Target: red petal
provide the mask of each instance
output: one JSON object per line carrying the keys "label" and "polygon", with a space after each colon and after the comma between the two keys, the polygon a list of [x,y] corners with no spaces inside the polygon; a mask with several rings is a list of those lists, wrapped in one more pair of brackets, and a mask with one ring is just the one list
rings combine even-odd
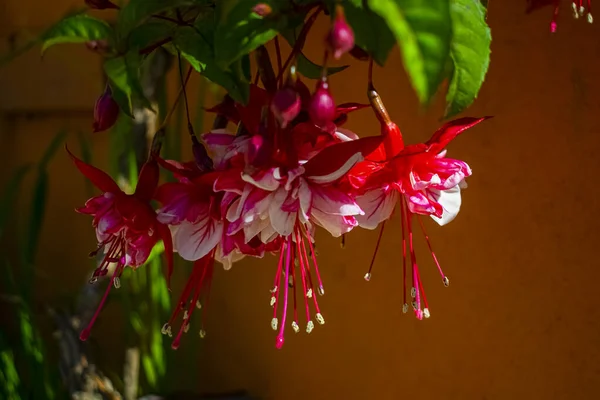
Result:
{"label": "red petal", "polygon": [[156,159],[159,165],[165,169],[173,173],[176,178],[181,177],[192,179],[202,173],[198,168],[195,162],[190,162],[182,163],[172,160],[167,160],[157,157]]}
{"label": "red petal", "polygon": [[257,134],[261,120],[262,108],[269,104],[269,96],[267,92],[255,85],[250,85],[250,94],[249,101],[247,106],[237,103],[236,104],[237,111],[239,112],[240,119],[246,129],[252,134]]}
{"label": "red petal", "polygon": [[157,163],[155,159],[153,159],[148,161],[143,165],[139,175],[138,181],[134,195],[141,201],[145,202],[149,202],[153,197],[157,187],[159,179],[159,168]]}
{"label": "red petal", "polygon": [[305,176],[321,176],[328,175],[342,168],[347,161],[357,153],[361,153],[365,158],[369,156],[381,146],[383,140],[383,136],[370,136],[372,137],[361,138],[356,140],[340,143],[329,146],[324,149],[304,164]]}
{"label": "red petal", "polygon": [[485,117],[479,118],[467,117],[454,120],[447,123],[437,130],[430,139],[426,143],[432,152],[438,152],[445,148],[453,139],[464,131],[474,126],[487,119],[492,118],[490,115]]}
{"label": "red petal", "polygon": [[220,103],[213,107],[205,110],[206,112],[210,112],[219,114],[225,117],[231,122],[235,124],[239,124],[240,118],[238,111],[235,106],[235,102],[227,95],[224,100]]}
{"label": "red petal", "polygon": [[169,229],[167,225],[161,224],[157,224],[157,229],[160,237],[163,242],[164,246],[164,252],[167,263],[167,284],[170,291],[170,284],[171,278],[173,271],[173,246],[171,234]]}
{"label": "red petal", "polygon": [[342,114],[346,114],[350,112],[356,111],[370,106],[369,104],[353,103],[345,103],[338,105],[336,108],[336,118],[340,116]]}
{"label": "red petal", "polygon": [[116,183],[108,174],[101,170],[93,166],[86,163],[79,159],[71,153],[67,146],[65,144],[65,148],[68,153],[78,169],[85,177],[91,181],[93,185],[103,192],[117,193],[122,192],[119,187]]}

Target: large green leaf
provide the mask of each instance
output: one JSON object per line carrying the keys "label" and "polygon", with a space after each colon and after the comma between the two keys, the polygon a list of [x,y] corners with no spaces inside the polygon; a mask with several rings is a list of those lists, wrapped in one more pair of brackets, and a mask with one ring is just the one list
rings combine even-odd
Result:
{"label": "large green leaf", "polygon": [[177,28],[177,26],[168,22],[158,20],[145,23],[132,30],[129,35],[128,40],[128,51],[138,51],[152,46],[172,36]]}
{"label": "large green leaf", "polygon": [[369,9],[364,7],[365,0],[344,0],[344,9],[347,20],[354,32],[355,40],[356,44],[367,51],[379,65],[383,66],[385,63],[391,50],[396,42],[395,37],[383,18]]}
{"label": "large green leaf", "polygon": [[453,72],[446,99],[448,104],[445,117],[451,117],[461,112],[473,103],[484,81],[489,66],[490,58],[491,32],[486,22],[486,10],[479,0],[451,0],[451,14],[453,25],[453,34],[450,54],[453,65]]}
{"label": "large green leaf", "polygon": [[450,9],[448,0],[369,0],[370,8],[385,20],[399,43],[404,65],[419,99],[423,103],[428,103],[436,92],[443,78],[443,72],[449,55],[452,30],[451,25]]}
{"label": "large green leaf", "polygon": [[92,40],[97,40],[108,39],[112,37],[112,29],[104,20],[97,19],[85,14],[78,14],[67,16],[47,31],[42,37],[43,42],[42,47],[42,53],[53,45],[63,43],[81,43]]}
{"label": "large green leaf", "polygon": [[216,3],[216,16],[217,26],[214,38],[214,46],[216,59],[219,66],[225,67],[277,36],[278,29],[286,28],[288,20],[284,13],[279,14],[278,11],[283,3],[276,0],[272,0],[261,2],[269,5],[273,11],[269,16],[261,17],[253,11],[253,7],[257,5],[257,0],[221,0]]}
{"label": "large green leaf", "polygon": [[144,21],[152,16],[162,12],[172,10],[179,7],[195,5],[201,5],[208,2],[205,0],[131,0],[120,10],[117,22],[117,31],[122,38],[127,37],[131,31]]}
{"label": "large green leaf", "polygon": [[139,105],[152,110],[152,106],[149,101],[144,95],[140,80],[140,67],[142,59],[139,54],[132,52],[123,56],[107,59],[104,63],[104,70],[110,81],[114,99],[119,105],[122,111],[131,117],[133,105],[139,101]]}
{"label": "large green leaf", "polygon": [[241,75],[234,70],[218,68],[214,55],[213,49],[209,42],[211,36],[205,25],[205,32],[199,31],[192,28],[186,27],[179,29],[174,39],[175,46],[181,51],[181,55],[189,62],[191,66],[211,81],[225,88],[233,99],[239,102],[246,103],[248,99],[248,83],[240,79]]}

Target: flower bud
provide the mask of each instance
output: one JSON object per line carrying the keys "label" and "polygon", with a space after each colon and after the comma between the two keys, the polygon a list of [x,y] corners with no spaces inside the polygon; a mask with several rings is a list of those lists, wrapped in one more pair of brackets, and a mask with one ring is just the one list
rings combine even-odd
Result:
{"label": "flower bud", "polygon": [[252,8],[253,12],[257,14],[257,15],[261,17],[265,17],[271,14],[272,10],[271,6],[269,4],[263,3],[259,3]]}
{"label": "flower bud", "polygon": [[318,126],[325,126],[335,118],[336,108],[334,100],[328,89],[328,84],[324,79],[318,83],[315,92],[312,97],[309,107],[309,115],[312,122]]}
{"label": "flower bud", "polygon": [[85,4],[92,9],[104,10],[107,9],[118,9],[119,7],[110,1],[108,0],[85,0]]}
{"label": "flower bud", "polygon": [[297,117],[301,109],[301,99],[299,95],[292,87],[287,86],[277,91],[272,100],[270,109],[278,121],[282,128],[286,128],[287,124]]}
{"label": "flower bud", "polygon": [[108,42],[105,40],[93,40],[85,42],[86,47],[91,51],[101,54],[104,54],[108,52],[109,48]]}
{"label": "flower bud", "polygon": [[120,110],[118,105],[112,96],[112,92],[108,84],[104,93],[96,101],[94,109],[94,122],[92,126],[94,133],[104,131],[112,127],[116,123]]}
{"label": "flower bud", "polygon": [[354,45],[354,35],[353,31],[346,21],[343,8],[341,5],[336,5],[336,17],[326,40],[333,52],[333,57],[337,60],[345,53],[353,49]]}

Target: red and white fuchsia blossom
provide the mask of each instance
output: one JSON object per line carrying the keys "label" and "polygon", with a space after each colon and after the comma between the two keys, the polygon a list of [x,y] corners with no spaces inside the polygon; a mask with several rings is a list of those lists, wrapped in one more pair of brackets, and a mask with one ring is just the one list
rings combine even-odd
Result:
{"label": "red and white fuchsia blossom", "polygon": [[[152,147],[151,155],[140,172],[139,183],[134,194],[126,195],[108,175],[72,156],[76,165],[104,194],[91,199],[79,211],[93,216],[100,250],[105,252],[104,260],[94,273],[94,278],[107,274],[109,263],[117,264],[110,282],[117,287],[124,266],[139,267],[146,261],[154,245],[162,239],[171,276],[173,251],[194,265],[170,318],[161,331],[172,337],[172,328],[181,314],[172,348],[178,348],[184,332],[188,332],[193,311],[200,308],[204,319],[216,260],[227,269],[246,256],[262,258],[267,252],[278,256],[273,286],[270,291],[271,325],[276,332],[276,348],[283,347],[286,324],[299,333],[301,322],[307,334],[325,321],[316,297],[325,293],[315,249],[317,226],[338,238],[358,227],[374,229],[381,224],[380,240],[384,225],[396,207],[400,209],[403,237],[403,269],[406,278],[407,242],[410,255],[412,304],[418,319],[430,316],[413,246],[413,221],[417,221],[424,231],[420,215],[431,216],[438,224],[445,225],[457,216],[461,205],[461,189],[472,172],[465,162],[446,157],[445,147],[458,135],[487,118],[463,118],[445,124],[425,143],[405,146],[399,128],[390,119],[377,93],[370,86],[369,101],[381,123],[381,134],[363,138],[342,127],[350,114],[370,104],[347,103],[336,106],[325,75],[318,81],[313,94],[296,76],[294,66],[285,81],[274,73],[267,57],[259,58],[259,72],[264,88],[253,83],[247,104],[238,103],[228,96],[219,104],[207,111],[217,113],[213,129],[197,138],[190,126],[194,161],[183,163],[158,157],[160,145]],[[336,53],[347,51],[353,46],[353,40],[342,43],[342,36],[329,39]],[[174,181],[158,185],[159,166],[173,174]],[[431,252],[445,285],[449,283],[432,250]],[[80,337],[87,338],[97,313]],[[155,212],[150,201],[155,200],[161,205]],[[404,312],[408,308],[404,279]],[[199,333],[202,338],[206,334],[203,324]],[[235,132],[230,132],[227,125],[236,125]],[[345,23],[340,11],[337,23]],[[372,262],[365,279],[371,277]]]}

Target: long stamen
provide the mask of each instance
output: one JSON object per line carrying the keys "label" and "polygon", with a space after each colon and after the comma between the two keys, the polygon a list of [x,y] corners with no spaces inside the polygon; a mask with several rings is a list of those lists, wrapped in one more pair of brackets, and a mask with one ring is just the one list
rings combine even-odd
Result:
{"label": "long stamen", "polygon": [[433,259],[440,274],[441,275],[444,286],[448,287],[449,285],[449,281],[448,277],[444,274],[436,255],[433,250],[432,247],[430,240],[420,216],[417,215],[417,219],[419,222],[422,231],[424,235],[429,249],[431,253]]}
{"label": "long stamen", "polygon": [[409,247],[411,256],[412,270],[413,282],[411,290],[411,295],[414,299],[413,303],[413,307],[416,313],[420,308],[420,300],[418,270],[418,266],[415,254],[413,240],[412,226],[411,222],[412,214],[409,210],[407,213],[407,226],[409,238]]}
{"label": "long stamen", "polygon": [[[314,255],[314,249],[312,248],[310,236],[306,238],[307,243],[308,242],[311,249],[313,263],[318,277],[320,286],[319,287],[319,294],[323,296],[324,292],[323,287],[318,274],[318,270],[316,262],[316,259]],[[318,323],[322,325],[326,322],[325,321],[320,311],[318,303],[317,296],[312,296],[313,301],[316,312],[315,317]],[[302,240],[302,245],[304,249],[304,254],[306,258],[306,268],[308,273],[309,281],[312,288],[312,279],[310,273],[308,257],[306,255],[306,248],[304,244],[304,240]],[[307,333],[310,333],[308,327],[307,325]],[[310,330],[312,330],[313,324]]]}
{"label": "long stamen", "polygon": [[[292,275],[291,275],[293,291],[293,301],[294,319],[291,325],[295,333],[299,332],[298,318],[297,305],[297,284],[295,272],[296,268],[294,267],[292,270]],[[295,260],[297,256],[298,264],[300,264],[300,255],[298,249],[297,251],[297,246],[292,248],[293,253],[291,258]]]}
{"label": "long stamen", "polygon": [[308,231],[304,231],[305,235],[310,248],[312,260],[319,285],[318,290],[320,295],[324,295],[325,293],[324,288],[319,271],[318,267],[314,248],[312,242],[313,238],[309,235]]}
{"label": "long stamen", "polygon": [[[284,302],[283,309],[282,320],[279,333],[276,340],[276,348],[281,349],[284,343],[284,335],[285,325],[287,314],[288,295],[289,287],[286,283],[284,293]],[[291,251],[292,243],[291,236],[288,236],[287,240],[286,259],[286,268],[285,281],[289,282],[290,267],[291,261]]]}
{"label": "long stamen", "polygon": [[403,309],[402,307],[403,313],[407,313],[408,309],[407,297],[406,292],[406,258],[407,260],[406,243],[405,220],[406,216],[405,207],[405,203],[403,198],[400,203],[401,215],[401,230],[402,236],[403,258]]}
{"label": "long stamen", "polygon": [[430,313],[423,285],[418,270],[417,272],[417,276],[418,274],[420,292],[422,296],[425,307],[423,309],[421,315],[421,317],[428,318],[430,317]]}
{"label": "long stamen", "polygon": [[283,240],[280,251],[280,256],[277,269],[275,276],[274,287],[272,290],[271,304],[273,307],[273,317],[271,322],[271,326],[273,330],[277,330],[278,325],[277,312],[278,303],[280,290],[279,291],[281,280],[281,273],[284,255],[284,250],[286,247],[286,242]]}
{"label": "long stamen", "polygon": [[[298,231],[296,236],[297,240],[296,242],[298,251],[299,261],[303,291],[304,302],[305,304],[306,316],[307,323],[313,324],[310,317],[309,303],[307,297],[307,293],[306,272],[305,268],[306,250],[302,242],[301,241],[301,237]],[[301,244],[304,251],[304,257],[301,250],[301,249]],[[308,324],[307,327],[307,332],[310,333],[308,329]]]}
{"label": "long stamen", "polygon": [[84,341],[88,339],[91,332],[91,328],[92,328],[95,322],[107,299],[109,293],[113,285],[114,280],[117,275],[119,271],[123,266],[119,264],[115,269],[112,276],[110,281],[100,302],[95,312],[87,326],[87,327],[82,330],[80,334],[80,340]]}
{"label": "long stamen", "polygon": [[381,225],[381,226],[376,244],[375,248],[370,265],[368,271],[364,276],[365,281],[370,281],[372,275],[372,271],[380,245],[384,230],[386,221],[383,221]]}
{"label": "long stamen", "polygon": [[[206,280],[206,288],[204,298],[204,306],[201,312],[201,328],[199,332],[199,337],[204,338],[206,334],[204,327],[206,324],[206,319],[209,303],[211,286],[214,269],[214,249],[213,251],[213,255],[210,263],[208,269]],[[196,300],[196,308],[201,308],[197,305],[200,304],[200,300]]]}

